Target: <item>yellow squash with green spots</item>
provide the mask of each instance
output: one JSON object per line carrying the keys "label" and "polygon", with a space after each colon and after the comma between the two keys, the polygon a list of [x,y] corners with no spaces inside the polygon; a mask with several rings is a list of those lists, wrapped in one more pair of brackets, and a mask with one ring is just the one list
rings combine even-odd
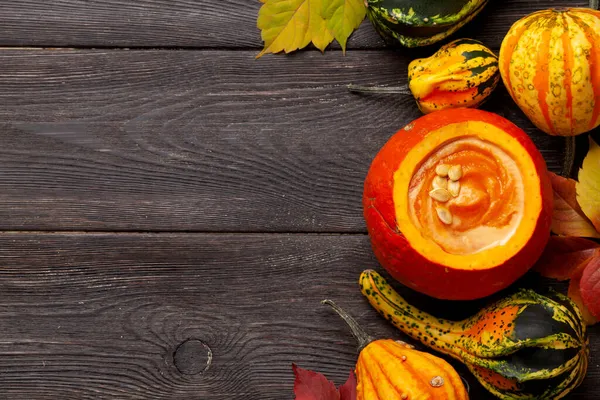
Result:
{"label": "yellow squash with green spots", "polygon": [[513,25],[504,39],[500,51],[500,70],[503,81],[513,99],[538,128],[551,135],[572,136],[587,132],[600,125],[600,11],[584,8],[572,8],[570,9],[554,9],[539,11],[522,18]]}
{"label": "yellow squash with green spots", "polygon": [[507,400],[561,399],[581,383],[587,371],[588,359],[588,342],[585,324],[576,305],[565,296],[555,293],[549,296],[544,296],[530,290],[522,290],[483,309],[472,317],[462,321],[450,321],[434,317],[410,305],[378,274],[371,270],[365,270],[360,277],[361,290],[374,308],[404,333],[430,347],[455,358],[464,363],[486,389],[499,398]]}
{"label": "yellow squash with green spots", "polygon": [[443,46],[431,57],[413,60],[409,65],[408,72],[409,87],[421,111],[426,113],[449,108],[468,107],[475,108],[485,101],[495,88],[500,78],[497,56],[480,42],[472,39],[464,39],[456,40]]}

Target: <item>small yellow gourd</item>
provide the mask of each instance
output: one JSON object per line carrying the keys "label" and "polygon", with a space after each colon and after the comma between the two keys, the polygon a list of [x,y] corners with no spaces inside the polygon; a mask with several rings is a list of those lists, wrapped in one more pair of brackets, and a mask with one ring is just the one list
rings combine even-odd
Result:
{"label": "small yellow gourd", "polygon": [[359,355],[356,366],[357,388],[357,400],[468,400],[468,394],[460,377],[456,371],[448,362],[431,354],[415,350],[413,346],[400,341],[396,341],[389,339],[374,340],[361,328],[355,320],[333,302],[328,299],[322,302],[332,307],[347,323],[359,343]]}
{"label": "small yellow gourd", "polygon": [[489,96],[496,86],[500,78],[497,56],[480,42],[472,39],[459,39],[441,47],[435,54],[427,58],[417,59],[409,63],[409,88],[415,98],[420,109],[424,113],[428,113],[438,110],[462,107],[476,108]]}

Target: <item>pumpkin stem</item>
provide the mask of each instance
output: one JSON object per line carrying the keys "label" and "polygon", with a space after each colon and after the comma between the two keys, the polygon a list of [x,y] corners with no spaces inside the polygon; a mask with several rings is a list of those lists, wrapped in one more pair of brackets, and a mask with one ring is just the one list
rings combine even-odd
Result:
{"label": "pumpkin stem", "polygon": [[350,84],[347,87],[350,92],[357,93],[380,93],[395,94],[412,95],[409,89],[405,87],[395,87],[373,86],[365,86]]}
{"label": "pumpkin stem", "polygon": [[339,307],[336,303],[331,300],[326,299],[321,302],[323,304],[329,305],[347,324],[350,328],[353,334],[357,340],[359,345],[359,353],[363,349],[370,343],[376,339],[367,334],[357,322],[356,320],[349,315],[346,311]]}
{"label": "pumpkin stem", "polygon": [[600,2],[597,0],[590,0],[589,3],[590,8],[595,9],[593,10],[598,10],[599,8],[599,4]]}

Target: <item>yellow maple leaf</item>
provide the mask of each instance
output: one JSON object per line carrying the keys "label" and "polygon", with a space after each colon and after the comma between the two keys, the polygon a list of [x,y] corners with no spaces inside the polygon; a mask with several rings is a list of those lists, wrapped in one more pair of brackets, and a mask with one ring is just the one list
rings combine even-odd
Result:
{"label": "yellow maple leaf", "polygon": [[264,44],[264,49],[258,54],[257,58],[269,53],[277,53],[283,51],[287,53],[303,48],[312,42],[315,47],[322,51],[332,42],[335,37],[345,50],[347,39],[365,17],[366,10],[362,0],[260,0],[263,4],[258,12],[257,27],[261,30],[261,34]]}
{"label": "yellow maple leaf", "polygon": [[578,202],[582,210],[592,223],[598,232],[600,232],[600,146],[590,138],[590,147],[578,175],[578,182],[576,188]]}
{"label": "yellow maple leaf", "polygon": [[261,35],[264,42],[264,49],[258,54],[257,59],[265,54],[284,51],[286,53],[305,47],[311,42],[322,51],[330,44],[334,37],[328,29],[323,15],[321,0],[267,0],[258,12],[257,26],[261,31]]}
{"label": "yellow maple leaf", "polygon": [[328,27],[345,52],[347,40],[351,34],[361,23],[365,17],[366,13],[366,9],[363,0],[330,0],[328,5],[325,10],[325,17]]}

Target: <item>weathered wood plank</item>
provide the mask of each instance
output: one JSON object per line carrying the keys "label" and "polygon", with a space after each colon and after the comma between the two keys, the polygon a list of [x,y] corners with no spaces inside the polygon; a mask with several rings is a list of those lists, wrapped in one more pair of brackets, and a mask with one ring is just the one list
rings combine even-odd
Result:
{"label": "weathered wood plank", "polygon": [[[200,0],[100,0],[91,2],[86,0],[63,0],[50,2],[43,0],[3,0],[0,10],[0,45],[13,46],[79,47],[83,46],[144,47],[172,47],[216,48],[232,47],[259,48],[261,44],[260,33],[256,27],[256,18],[261,2],[252,0],[228,0],[222,1]],[[552,7],[587,6],[588,1],[578,0],[540,0],[536,1],[522,0],[491,1],[480,16],[457,34],[463,37],[476,37],[492,47],[499,47],[502,38],[512,23],[521,17],[536,10]],[[349,42],[349,48],[364,48],[381,47],[383,43],[366,20]]]}
{"label": "weathered wood plank", "polygon": [[[0,206],[0,229],[7,230],[287,231],[364,232],[361,205],[362,184],[372,158],[390,135],[420,115],[410,96],[362,96],[347,92],[347,83],[370,85],[406,85],[407,56],[391,51],[359,51],[344,56],[338,51],[325,56],[312,52],[255,61],[253,51],[96,51],[82,50],[32,51],[9,50],[0,53]],[[560,172],[565,156],[564,139],[551,137],[535,129],[501,88],[484,107],[503,114],[527,131],[542,150],[550,169]]]}
{"label": "weathered wood plank", "polygon": [[[318,303],[324,298],[332,298],[350,310],[369,332],[379,337],[404,338],[363,301],[356,280],[363,268],[376,266],[365,235],[113,234],[54,234],[2,233],[0,237],[0,294],[0,397],[16,400],[57,399],[248,399],[276,400],[292,397],[292,362],[324,373],[339,384],[344,381],[355,360],[355,343],[347,328],[332,312]],[[484,302],[459,303],[435,302],[401,288],[409,300],[440,316],[463,317],[474,311]],[[600,378],[600,367],[593,357],[585,384],[570,399],[599,400],[600,394],[595,384]],[[492,400],[461,365],[453,363],[472,386],[471,399]],[[591,332],[592,357],[600,351],[600,331],[595,326]],[[527,286],[540,285],[540,278],[532,273],[520,283]],[[211,365],[202,373],[206,355],[203,343],[213,351]]]}

